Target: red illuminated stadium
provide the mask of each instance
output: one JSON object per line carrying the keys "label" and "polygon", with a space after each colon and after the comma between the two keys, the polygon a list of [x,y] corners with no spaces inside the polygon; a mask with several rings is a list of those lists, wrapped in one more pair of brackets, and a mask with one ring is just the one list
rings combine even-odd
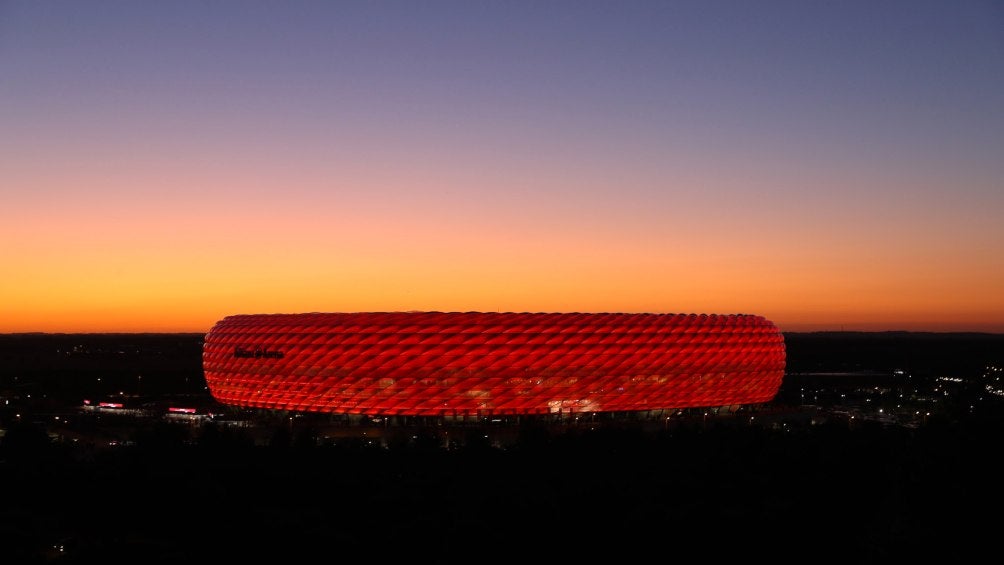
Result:
{"label": "red illuminated stadium", "polygon": [[777,327],[761,316],[747,315],[576,313],[495,313],[389,312],[234,315],[219,321],[206,335],[203,356],[205,376],[212,395],[222,403],[259,408],[365,415],[470,416],[629,411],[745,405],[771,401],[781,384],[785,363],[784,339]]}

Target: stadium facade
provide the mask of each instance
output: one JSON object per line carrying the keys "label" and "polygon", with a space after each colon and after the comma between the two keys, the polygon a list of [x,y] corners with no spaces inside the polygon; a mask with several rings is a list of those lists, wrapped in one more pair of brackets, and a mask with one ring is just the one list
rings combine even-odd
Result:
{"label": "stadium facade", "polygon": [[785,344],[778,327],[759,315],[577,313],[383,312],[233,315],[218,321],[205,337],[202,363],[210,393],[221,403],[246,407],[356,415],[468,417],[474,416],[637,411],[748,405],[769,402],[776,395],[785,371]]}

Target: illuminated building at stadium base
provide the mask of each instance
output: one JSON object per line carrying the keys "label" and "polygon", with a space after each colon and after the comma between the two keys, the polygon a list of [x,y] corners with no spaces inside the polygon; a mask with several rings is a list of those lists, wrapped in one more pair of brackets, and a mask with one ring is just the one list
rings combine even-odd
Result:
{"label": "illuminated building at stadium base", "polygon": [[211,395],[223,403],[247,407],[360,415],[470,416],[637,411],[757,404],[772,401],[781,383],[786,362],[783,336],[772,322],[754,315],[575,313],[374,312],[234,315],[217,322],[205,337],[202,363]]}

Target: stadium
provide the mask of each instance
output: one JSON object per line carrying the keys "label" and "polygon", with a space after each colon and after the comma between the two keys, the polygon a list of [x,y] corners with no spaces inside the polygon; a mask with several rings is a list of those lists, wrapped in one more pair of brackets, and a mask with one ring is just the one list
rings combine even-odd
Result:
{"label": "stadium", "polygon": [[212,397],[224,404],[252,408],[369,416],[431,416],[449,418],[646,411],[709,407],[731,408],[768,402],[776,395],[785,371],[785,348],[782,334],[774,324],[759,315],[581,313],[381,312],[351,313],[253,314],[228,316],[213,326],[204,339],[203,368]]}

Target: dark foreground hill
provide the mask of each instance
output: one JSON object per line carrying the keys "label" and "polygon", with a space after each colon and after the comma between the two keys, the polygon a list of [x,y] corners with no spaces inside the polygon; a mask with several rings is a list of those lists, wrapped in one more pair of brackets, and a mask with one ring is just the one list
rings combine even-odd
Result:
{"label": "dark foreground hill", "polygon": [[375,562],[466,563],[472,561],[495,563],[531,562],[554,554],[574,563],[643,559],[661,553],[733,560],[769,558],[772,563],[874,563],[940,559],[969,560],[994,547],[999,521],[994,518],[1004,500],[998,482],[1002,470],[997,453],[1003,427],[987,422],[978,427],[856,428],[827,424],[808,430],[686,428],[652,435],[628,429],[553,435],[538,430],[517,446],[502,450],[475,444],[448,451],[430,444],[384,450],[361,443],[324,447],[297,445],[254,446],[235,437],[217,437],[188,445],[164,436],[81,458],[58,446],[28,448],[24,443],[5,446],[0,467],[4,495],[0,513],[0,545],[9,563],[315,562],[318,556],[363,556]]}

